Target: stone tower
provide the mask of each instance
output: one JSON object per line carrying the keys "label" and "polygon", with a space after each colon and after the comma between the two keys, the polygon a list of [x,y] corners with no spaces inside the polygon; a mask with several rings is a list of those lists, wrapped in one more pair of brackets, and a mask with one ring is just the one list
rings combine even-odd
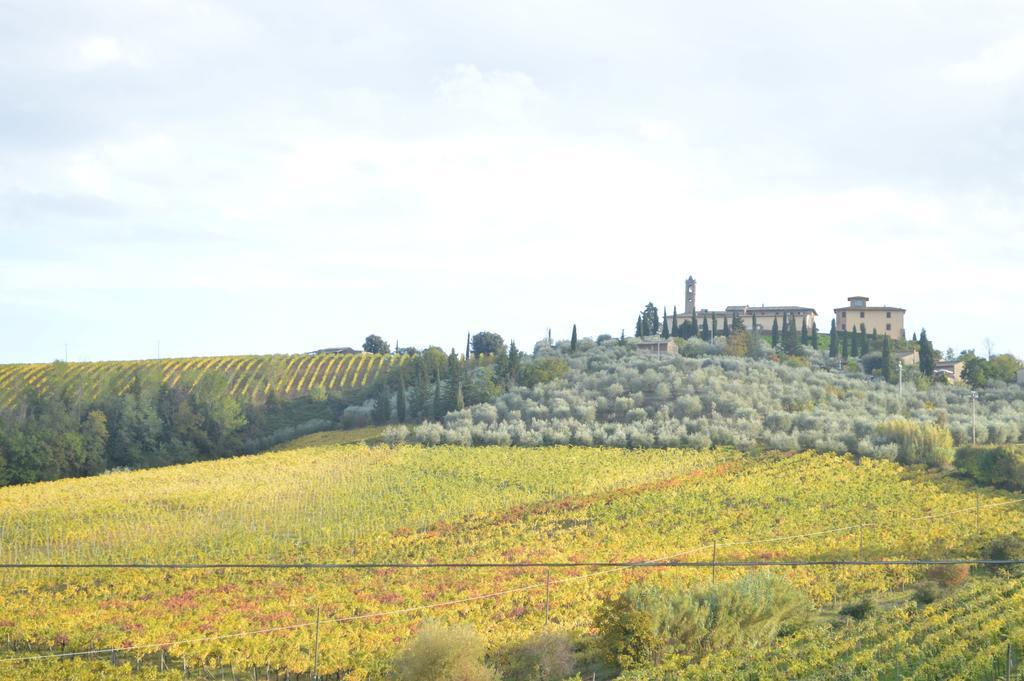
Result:
{"label": "stone tower", "polygon": [[691,275],[686,281],[685,306],[685,315],[691,315],[696,311],[695,300],[695,290],[696,282]]}

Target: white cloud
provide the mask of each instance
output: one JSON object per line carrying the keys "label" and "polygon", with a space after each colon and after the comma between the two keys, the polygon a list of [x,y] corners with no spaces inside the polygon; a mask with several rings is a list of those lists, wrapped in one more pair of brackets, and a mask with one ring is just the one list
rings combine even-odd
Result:
{"label": "white cloud", "polygon": [[438,85],[437,94],[446,105],[459,116],[463,123],[474,121],[485,123],[510,124],[524,124],[537,116],[545,98],[530,76],[522,72],[497,70],[484,73],[477,66],[470,64],[459,64]]}
{"label": "white cloud", "polygon": [[972,59],[955,63],[949,70],[950,76],[956,80],[991,85],[996,85],[1016,83],[1024,79],[1024,34],[1002,41],[983,50],[979,55]]}
{"label": "white cloud", "polygon": [[140,49],[128,49],[118,40],[110,36],[96,35],[82,40],[77,44],[71,66],[73,70],[84,71],[99,69],[117,64],[121,64],[133,67],[139,67],[145,65],[148,60],[147,55]]}

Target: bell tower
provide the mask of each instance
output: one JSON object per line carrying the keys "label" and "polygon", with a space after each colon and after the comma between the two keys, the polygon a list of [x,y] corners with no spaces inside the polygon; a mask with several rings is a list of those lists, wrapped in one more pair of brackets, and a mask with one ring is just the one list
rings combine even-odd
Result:
{"label": "bell tower", "polygon": [[696,311],[695,295],[696,280],[691,276],[686,279],[685,304],[685,315],[691,315]]}

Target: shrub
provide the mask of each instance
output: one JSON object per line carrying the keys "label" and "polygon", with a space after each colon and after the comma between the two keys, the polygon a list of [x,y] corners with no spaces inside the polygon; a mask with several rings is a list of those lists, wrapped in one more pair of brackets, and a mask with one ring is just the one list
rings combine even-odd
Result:
{"label": "shrub", "polygon": [[567,678],[573,674],[575,666],[572,638],[565,632],[549,632],[536,635],[513,647],[507,653],[508,661],[502,677],[506,681],[556,681]]}
{"label": "shrub", "polygon": [[405,442],[409,434],[409,429],[404,425],[400,424],[385,428],[382,434],[383,441],[392,448]]}
{"label": "shrub", "polygon": [[484,663],[484,643],[469,625],[460,625],[449,627],[433,622],[427,622],[394,660],[395,675],[399,681],[497,681],[499,677],[496,672]]}
{"label": "shrub", "polygon": [[1000,486],[1016,490],[1024,489],[1024,456],[1020,448],[1007,446],[985,447],[966,446],[958,448],[954,461],[954,468],[982,484]]}
{"label": "shrub", "polygon": [[897,417],[885,421],[879,425],[878,432],[886,441],[896,444],[899,449],[899,462],[906,464],[916,464],[920,463],[939,468],[946,467],[951,463],[953,456],[953,439],[948,429],[937,424],[912,421],[902,417]]}
{"label": "shrub", "polygon": [[926,581],[917,586],[912,597],[915,602],[921,606],[930,604],[939,599],[942,595],[942,590],[939,585],[931,581]]}
{"label": "shrub", "polygon": [[716,650],[759,646],[772,642],[782,628],[804,620],[809,606],[805,596],[780,577],[767,573],[757,573],[701,591],[665,589],[644,585],[633,585],[615,599],[605,603],[600,610],[596,622],[599,632],[599,649],[607,660],[623,670],[651,664],[657,664],[668,655],[684,655],[698,658]]}
{"label": "shrub", "polygon": [[857,620],[864,620],[875,612],[877,606],[871,597],[866,597],[860,600],[842,607],[839,612],[839,616],[847,616]]}
{"label": "shrub", "polygon": [[[1015,535],[1003,535],[990,542],[983,552],[983,557],[992,560],[1024,560],[1024,539]],[[1004,570],[1017,575],[1024,574],[1024,565],[1018,564],[1016,565],[994,565],[988,567],[991,571],[996,572]]]}
{"label": "shrub", "polygon": [[951,588],[959,586],[966,582],[970,575],[970,567],[966,564],[950,564],[946,565],[934,565],[928,569],[927,573],[928,578],[943,588]]}

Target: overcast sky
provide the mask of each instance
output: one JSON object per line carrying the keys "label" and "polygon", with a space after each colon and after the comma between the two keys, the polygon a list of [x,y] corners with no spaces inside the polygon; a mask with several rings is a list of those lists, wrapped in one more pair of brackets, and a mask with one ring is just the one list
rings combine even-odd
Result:
{"label": "overcast sky", "polygon": [[834,308],[854,294],[906,308],[909,329],[927,328],[937,347],[984,348],[1024,354],[1021,266],[1024,238],[1024,2],[1002,2],[566,2],[205,2],[198,0],[0,0],[0,363],[61,359],[88,360],[155,356],[159,340],[164,356],[288,352],[360,343],[371,331],[401,345],[462,347],[466,331],[494,330],[528,348],[552,326],[555,337],[629,331],[643,303],[682,307],[685,276],[698,279],[698,306],[779,304],[815,306],[826,330]]}

